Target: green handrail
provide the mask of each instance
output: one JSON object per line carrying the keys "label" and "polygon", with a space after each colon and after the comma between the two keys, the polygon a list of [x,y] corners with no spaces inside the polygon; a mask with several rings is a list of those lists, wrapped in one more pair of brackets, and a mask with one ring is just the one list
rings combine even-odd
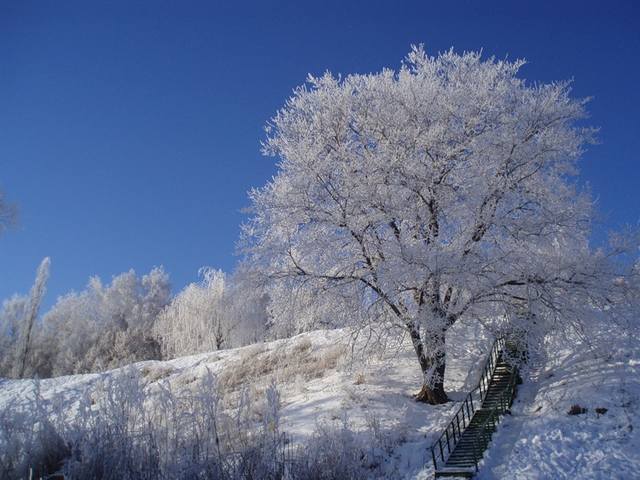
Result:
{"label": "green handrail", "polygon": [[[467,426],[477,409],[473,402],[473,395],[476,390],[479,390],[479,400],[478,407],[481,406],[487,394],[490,382],[496,367],[498,359],[505,347],[505,339],[501,337],[494,340],[489,354],[484,364],[478,385],[468,393],[463,402],[454,415],[452,419],[438,439],[430,447],[435,471],[438,469],[438,463],[445,463],[447,459],[453,451],[463,431]],[[460,415],[462,412],[462,431],[460,428]],[[456,436],[456,425],[458,432]],[[467,414],[465,419],[465,409]],[[451,429],[451,435],[448,434]]]}
{"label": "green handrail", "polygon": [[498,399],[497,405],[490,410],[489,414],[483,423],[478,427],[477,432],[474,436],[474,460],[476,471],[478,471],[478,462],[482,459],[483,455],[491,440],[494,431],[502,415],[508,411],[512,403],[518,376],[517,370],[515,366],[511,372],[507,386],[503,391]]}

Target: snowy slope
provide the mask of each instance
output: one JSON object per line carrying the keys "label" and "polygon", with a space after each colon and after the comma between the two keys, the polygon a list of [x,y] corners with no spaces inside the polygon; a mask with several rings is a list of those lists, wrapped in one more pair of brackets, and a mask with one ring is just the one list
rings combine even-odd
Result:
{"label": "snowy slope", "polygon": [[[534,365],[527,382],[521,386],[510,416],[506,416],[487,456],[479,479],[629,479],[640,478],[640,435],[637,417],[640,404],[640,357],[636,342],[620,342],[611,337],[609,352],[597,354],[580,341],[551,345],[549,359],[541,365]],[[567,414],[574,404],[587,409],[586,414],[574,415]],[[607,413],[596,413],[597,408],[605,408]],[[631,344],[623,348],[622,343]]]}
{"label": "snowy slope", "polygon": [[[392,452],[384,468],[387,475],[399,478],[426,478],[431,475],[428,448],[456,407],[456,403],[433,407],[414,402],[412,396],[420,387],[421,375],[409,342],[383,347],[370,341],[370,337],[362,334],[353,343],[351,334],[343,330],[310,332],[288,339],[212,353],[196,355],[163,362],[142,362],[132,366],[141,373],[151,399],[157,382],[165,381],[176,387],[193,384],[209,369],[217,375],[221,383],[230,391],[246,380],[259,392],[275,379],[282,398],[282,426],[294,442],[304,441],[320,424],[346,421],[352,430],[364,436],[374,434],[382,436]],[[45,399],[61,405],[66,414],[72,416],[82,395],[99,396],[101,386],[107,378],[122,375],[125,370],[119,369],[99,374],[68,376],[39,381],[40,394]],[[475,340],[449,353],[450,366],[447,372],[447,382],[452,398],[460,398],[475,381],[473,366],[479,364],[487,345],[488,337],[475,327],[465,327],[464,334],[472,333]],[[34,395],[35,381],[3,380],[0,384],[0,408],[13,406]],[[462,334],[454,330],[451,335]]]}
{"label": "snowy slope", "polygon": [[[357,435],[382,437],[389,453],[381,471],[389,478],[433,478],[428,447],[446,424],[458,402],[432,407],[414,402],[411,396],[420,385],[420,371],[408,342],[380,347],[361,334],[354,343],[350,333],[344,330],[310,332],[288,339],[223,351],[191,356],[163,362],[142,362],[132,366],[141,374],[150,402],[160,381],[176,387],[192,385],[210,369],[229,392],[239,391],[243,381],[249,381],[253,390],[258,394],[275,380],[282,398],[282,428],[294,442],[303,442],[322,424],[346,422]],[[529,381],[522,385],[512,415],[506,417],[484,462],[479,478],[490,479],[632,478],[640,469],[640,444],[634,423],[640,389],[638,377],[639,356],[628,349],[608,358],[595,358],[581,345],[577,344],[532,369]],[[489,343],[488,336],[477,326],[460,324],[449,333],[449,345],[460,345],[449,349],[446,385],[452,399],[459,399],[476,384],[478,372]],[[104,379],[124,374],[126,370],[121,369],[99,374],[69,376],[39,381],[40,395],[62,405],[66,415],[72,416],[82,395],[99,396]],[[34,395],[35,381],[0,380],[0,410],[15,405]],[[575,402],[589,409],[586,415],[569,416],[566,412]],[[595,414],[596,406],[609,409],[605,415]]]}

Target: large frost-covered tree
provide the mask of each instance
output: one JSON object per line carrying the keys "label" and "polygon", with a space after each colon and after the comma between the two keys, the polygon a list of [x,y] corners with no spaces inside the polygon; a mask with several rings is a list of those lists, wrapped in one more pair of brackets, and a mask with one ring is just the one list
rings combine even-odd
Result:
{"label": "large frost-covered tree", "polygon": [[465,316],[487,321],[492,318],[519,318],[519,327],[535,329],[548,323],[578,323],[586,308],[605,308],[620,291],[619,274],[604,251],[591,251],[588,241],[593,206],[589,196],[574,186],[575,164],[593,132],[578,125],[585,116],[584,101],[572,99],[568,83],[529,84],[517,76],[523,61],[484,60],[479,53],[426,55],[421,47],[414,47],[400,70],[363,75],[310,77],[269,123],[263,152],[279,157],[279,172],[266,186],[251,193],[253,218],[244,228],[245,247],[251,261],[276,282],[292,286],[300,283],[317,291],[356,291],[363,310],[379,319],[399,326],[410,335],[425,381],[416,398],[431,403],[444,403],[445,335],[450,326]]}

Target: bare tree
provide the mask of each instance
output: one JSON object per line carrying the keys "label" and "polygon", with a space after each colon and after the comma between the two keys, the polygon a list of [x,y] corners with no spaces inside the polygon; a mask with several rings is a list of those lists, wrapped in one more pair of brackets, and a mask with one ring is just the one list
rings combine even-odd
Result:
{"label": "bare tree", "polygon": [[[328,293],[333,302],[342,291],[356,296],[361,309],[372,322],[398,326],[409,334],[425,380],[417,398],[433,404],[448,401],[444,388],[446,331],[463,316],[486,321],[525,316],[527,329],[542,329],[542,325],[579,323],[587,309],[603,309],[621,295],[614,280],[625,273],[614,267],[609,254],[589,249],[591,199],[574,185],[575,164],[594,131],[575,126],[585,116],[584,101],[571,99],[567,82],[532,86],[516,76],[523,61],[482,60],[480,53],[457,54],[452,51],[429,58],[421,47],[414,47],[400,70],[364,75],[310,77],[268,124],[264,153],[279,157],[279,174],[265,186],[251,193],[253,219],[243,228],[244,247],[250,261],[274,282]],[[337,316],[344,307],[338,302],[333,303]]]}

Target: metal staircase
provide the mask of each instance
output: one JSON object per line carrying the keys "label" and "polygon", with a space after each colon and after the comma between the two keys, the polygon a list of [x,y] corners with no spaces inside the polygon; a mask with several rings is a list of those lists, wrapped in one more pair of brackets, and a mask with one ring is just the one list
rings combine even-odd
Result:
{"label": "metal staircase", "polygon": [[515,348],[501,338],[495,341],[483,368],[479,385],[469,393],[451,421],[435,443],[430,447],[436,477],[472,477],[478,470],[478,464],[489,444],[502,415],[508,411],[514,398],[518,376],[517,369],[505,362],[506,350],[515,355]]}

